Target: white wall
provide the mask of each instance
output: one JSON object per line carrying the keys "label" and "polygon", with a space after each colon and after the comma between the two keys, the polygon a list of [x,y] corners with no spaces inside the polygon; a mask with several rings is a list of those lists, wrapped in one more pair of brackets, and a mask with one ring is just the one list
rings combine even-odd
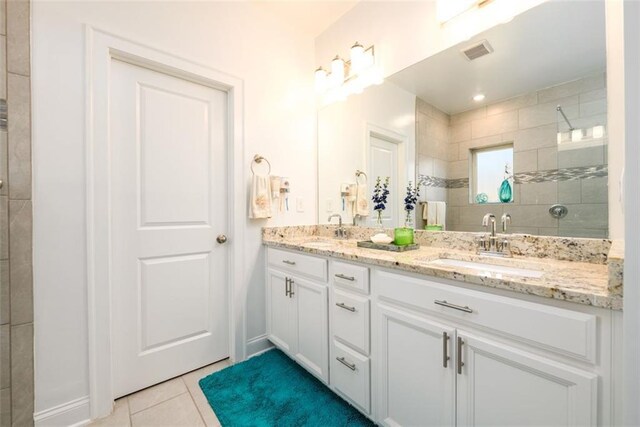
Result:
{"label": "white wall", "polygon": [[[352,218],[350,209],[343,213],[340,194],[340,183],[355,183],[355,170],[369,171],[367,161],[368,141],[366,131],[367,125],[373,125],[405,136],[406,171],[398,171],[404,179],[400,182],[394,183],[394,194],[404,194],[407,180],[415,180],[415,95],[410,93],[388,81],[381,85],[368,87],[362,94],[349,96],[345,101],[328,105],[318,111],[318,197],[319,223],[327,223],[327,217],[333,213],[341,214],[345,223],[351,223]],[[329,198],[333,203],[333,210],[329,211],[326,206]],[[370,177],[369,188],[372,186],[374,177]],[[374,212],[371,211],[369,219],[373,218]],[[399,207],[397,212],[402,212],[403,207]],[[402,197],[397,201],[401,203]]]}
{"label": "white wall", "polygon": [[32,2],[34,216],[34,263],[36,358],[36,413],[88,395],[86,245],[85,224],[85,56],[84,24],[89,24],[239,77],[244,80],[245,174],[249,184],[249,162],[256,152],[270,159],[274,173],[291,177],[293,207],[297,196],[304,198],[305,212],[292,212],[269,221],[246,221],[247,319],[247,339],[265,334],[263,263],[260,227],[266,225],[315,223],[316,217],[316,166],[315,105],[313,91],[313,36],[289,31],[287,25],[247,2],[220,3],[154,2],[80,2]]}
{"label": "white wall", "polygon": [[620,41],[624,48],[622,57],[624,73],[624,79],[625,171],[624,203],[626,219],[625,228],[624,310],[623,338],[624,360],[623,364],[625,385],[624,406],[624,425],[631,426],[640,425],[640,406],[637,401],[640,394],[640,368],[637,363],[640,358],[640,242],[640,196],[638,189],[640,182],[640,123],[638,119],[640,112],[640,82],[638,78],[640,74],[640,41],[637,30],[640,26],[640,3],[635,1],[616,1],[623,10],[623,14],[617,22],[617,29],[623,32],[624,38]]}

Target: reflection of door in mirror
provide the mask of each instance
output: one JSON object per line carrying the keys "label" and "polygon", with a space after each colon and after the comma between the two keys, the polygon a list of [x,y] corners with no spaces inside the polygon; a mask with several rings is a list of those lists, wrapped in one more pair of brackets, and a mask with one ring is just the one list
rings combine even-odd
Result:
{"label": "reflection of door in mirror", "polygon": [[[398,144],[402,141],[392,141],[376,133],[368,132],[369,146],[369,170],[368,175],[371,177],[369,181],[369,191],[372,195],[375,182],[377,177],[381,177],[382,181],[386,177],[390,177],[390,185],[391,189],[396,188],[398,183]],[[394,227],[399,224],[398,215],[398,195],[396,191],[390,191],[388,198],[387,208],[383,212],[381,216],[383,227]],[[373,212],[368,219],[371,226],[377,226],[377,215]]]}

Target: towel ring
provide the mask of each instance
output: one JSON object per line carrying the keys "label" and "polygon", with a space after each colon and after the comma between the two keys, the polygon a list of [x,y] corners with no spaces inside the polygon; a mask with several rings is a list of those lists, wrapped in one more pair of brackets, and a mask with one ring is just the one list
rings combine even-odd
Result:
{"label": "towel ring", "polygon": [[356,170],[355,174],[356,178],[356,183],[358,179],[361,175],[364,175],[365,179],[365,183],[368,179],[366,173],[360,170]]}
{"label": "towel ring", "polygon": [[267,159],[260,155],[256,154],[254,157],[250,167],[250,169],[255,176],[254,163],[259,164],[261,164],[263,160],[267,163],[268,167],[268,170],[267,175],[269,175],[271,171],[271,167],[270,163]]}

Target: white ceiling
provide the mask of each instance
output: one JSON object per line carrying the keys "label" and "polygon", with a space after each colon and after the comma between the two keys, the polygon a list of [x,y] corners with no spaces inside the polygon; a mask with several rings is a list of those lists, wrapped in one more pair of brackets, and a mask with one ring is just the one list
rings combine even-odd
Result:
{"label": "white ceiling", "polygon": [[332,0],[328,1],[320,0],[288,0],[284,1],[272,0],[252,0],[251,2],[255,7],[260,8],[282,19],[286,24],[300,32],[312,36],[316,36],[320,34],[343,15],[357,4],[358,0]]}
{"label": "white ceiling", "polygon": [[[604,0],[584,1],[550,1],[520,15],[510,22],[493,28],[460,45],[455,46],[395,74],[388,79],[449,114],[465,111],[479,106],[576,79],[590,73],[605,70],[606,64]],[[469,62],[459,50],[485,39],[493,46],[495,52]],[[484,93],[487,98],[481,103],[474,102],[471,97],[477,93]]]}

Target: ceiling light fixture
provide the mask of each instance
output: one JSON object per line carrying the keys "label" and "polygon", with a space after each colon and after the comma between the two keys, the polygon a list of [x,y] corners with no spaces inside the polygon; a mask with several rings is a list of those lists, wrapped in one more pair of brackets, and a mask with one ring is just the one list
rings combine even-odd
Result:
{"label": "ceiling light fixture", "polygon": [[315,84],[316,90],[320,95],[324,95],[325,103],[329,103],[345,99],[348,95],[360,93],[367,87],[376,84],[381,84],[383,81],[382,73],[379,67],[376,66],[375,54],[373,45],[365,49],[359,42],[355,42],[350,51],[350,61],[345,61],[338,55],[332,60],[329,73],[320,66],[315,72]]}
{"label": "ceiling light fixture", "polygon": [[480,102],[484,100],[485,99],[485,95],[483,94],[477,94],[473,96],[473,100],[477,102]]}

